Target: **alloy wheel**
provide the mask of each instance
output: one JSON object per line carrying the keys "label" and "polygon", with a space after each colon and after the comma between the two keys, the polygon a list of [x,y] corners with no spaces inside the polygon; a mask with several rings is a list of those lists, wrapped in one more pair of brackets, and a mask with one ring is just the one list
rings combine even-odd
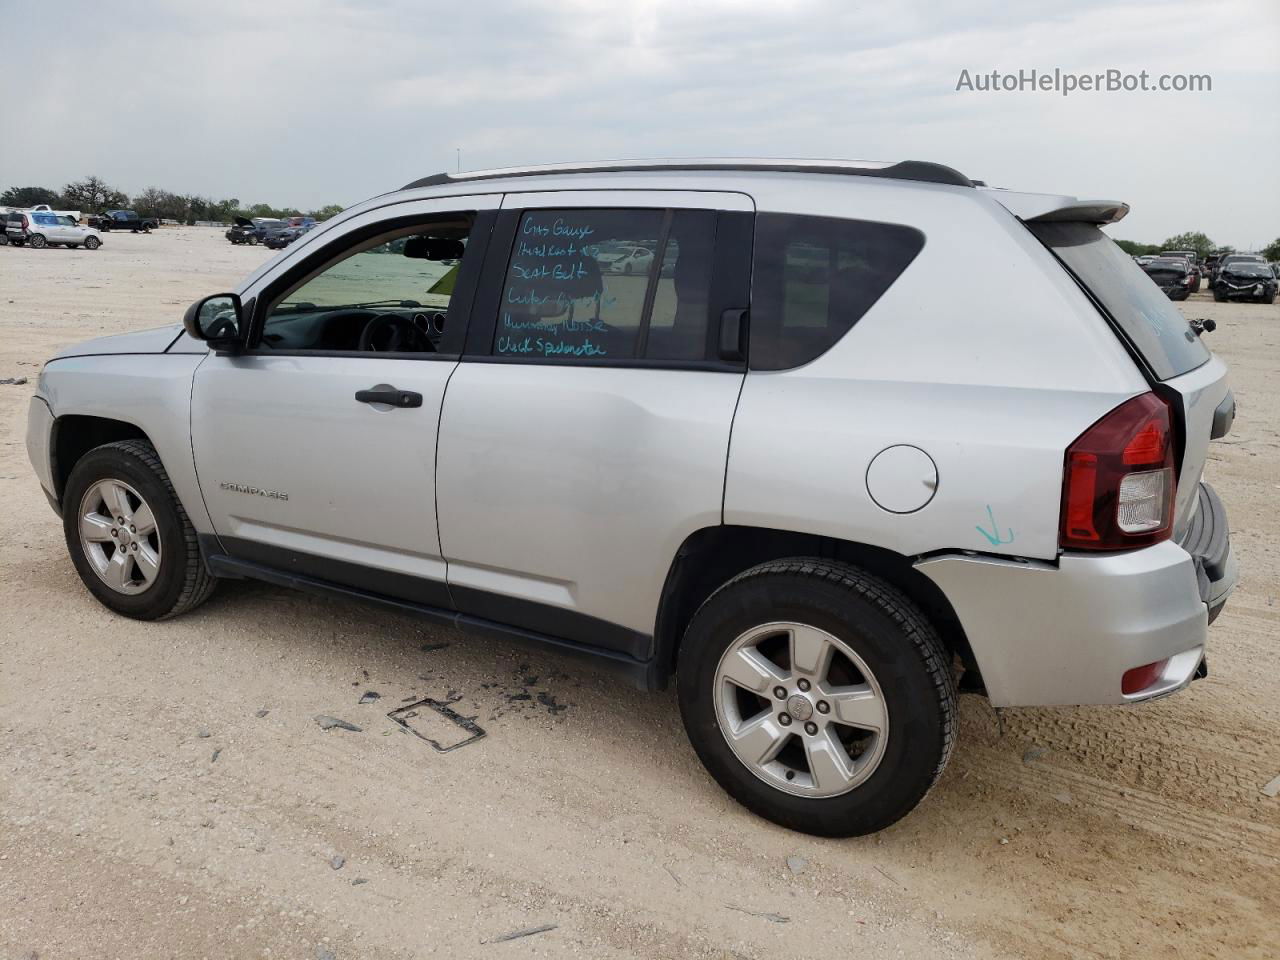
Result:
{"label": "alloy wheel", "polygon": [[147,589],[156,581],[162,560],[159,533],[151,508],[133,487],[119,480],[103,479],[90,486],[82,498],[79,513],[79,535],[84,554],[97,575],[111,589],[126,595],[136,595]]}
{"label": "alloy wheel", "polygon": [[722,656],[716,669],[714,697],[716,717],[726,741],[737,758],[758,778],[787,793],[812,798],[839,796],[856,788],[870,777],[882,759],[889,732],[888,709],[880,687],[869,667],[848,644],[820,628],[793,622],[774,622],[755,627],[736,638]]}

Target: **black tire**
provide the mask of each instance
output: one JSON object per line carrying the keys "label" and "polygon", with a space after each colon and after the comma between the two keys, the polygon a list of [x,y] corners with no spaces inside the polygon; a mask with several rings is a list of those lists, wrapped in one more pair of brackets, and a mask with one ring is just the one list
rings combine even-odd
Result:
{"label": "black tire", "polygon": [[86,238],[83,245],[87,249],[92,251],[97,249],[101,246],[101,242],[97,237],[90,237]]}
{"label": "black tire", "polygon": [[[784,827],[819,836],[843,837],[869,834],[893,824],[919,804],[944,770],[957,735],[958,721],[956,697],[949,657],[937,633],[919,607],[891,585],[850,565],[813,558],[792,558],[761,564],[739,575],[716,591],[695,614],[680,648],[677,683],[682,718],[692,745],[708,771],[733,798],[755,813]],[[802,623],[836,636],[860,656],[877,678],[888,712],[888,733],[882,757],[867,779],[847,793],[828,797],[800,797],[769,784],[738,759],[721,731],[714,703],[716,674],[722,655],[739,636],[760,625],[779,621]]]}
{"label": "black tire", "polygon": [[28,242],[33,249],[43,249],[48,245],[47,240],[42,234],[33,234],[28,237]]}
{"label": "black tire", "polygon": [[1262,301],[1269,305],[1274,304],[1276,301],[1277,293],[1272,293],[1264,298]]}
{"label": "black tire", "polygon": [[[217,582],[204,565],[194,530],[153,447],[143,440],[129,440],[102,445],[85,454],[74,466],[63,494],[63,530],[70,556],[84,584],[99,601],[114,611],[139,620],[161,620],[184,613],[204,602],[211,594]],[[115,591],[100,578],[87,559],[80,537],[80,505],[89,487],[103,479],[117,479],[134,488],[151,507],[159,540],[161,561],[155,581],[140,593],[129,595]]]}
{"label": "black tire", "polygon": [[1228,298],[1218,290],[1216,288],[1213,292],[1214,302],[1225,302]]}

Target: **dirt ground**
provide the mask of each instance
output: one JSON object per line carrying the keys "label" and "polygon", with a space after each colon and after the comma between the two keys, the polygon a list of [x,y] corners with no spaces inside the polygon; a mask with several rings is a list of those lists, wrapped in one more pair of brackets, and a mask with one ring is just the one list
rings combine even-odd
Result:
{"label": "dirt ground", "polygon": [[[1182,305],[1188,316],[1217,319],[1210,343],[1230,364],[1239,413],[1232,436],[1214,445],[1207,473],[1229,508],[1242,582],[1211,635],[1210,676],[1177,697],[1130,709],[992,710],[982,699],[963,697],[961,742],[941,783],[913,816],[877,837],[828,842],[783,831],[737,808],[702,771],[682,732],[673,696],[636,693],[575,660],[438,631],[399,615],[254,584],[228,583],[198,612],[163,624],[141,624],[109,614],[80,585],[67,558],[60,525],[41,494],[23,447],[28,400],[42,362],[64,343],[178,320],[189,300],[230,286],[269,254],[260,247],[231,247],[216,230],[167,228],[150,235],[109,234],[101,251],[0,249],[0,379],[27,376],[29,383],[0,387],[0,530],[0,958],[353,958],[582,956],[594,958],[809,957],[830,953],[872,957],[1274,957],[1280,954],[1280,804],[1259,789],[1280,773],[1280,548],[1280,306],[1215,304],[1205,293]],[[454,692],[489,736],[452,753],[437,753],[385,716],[404,701]],[[363,732],[319,729],[317,713],[359,724]],[[539,926],[553,928],[506,942],[497,938]]]}

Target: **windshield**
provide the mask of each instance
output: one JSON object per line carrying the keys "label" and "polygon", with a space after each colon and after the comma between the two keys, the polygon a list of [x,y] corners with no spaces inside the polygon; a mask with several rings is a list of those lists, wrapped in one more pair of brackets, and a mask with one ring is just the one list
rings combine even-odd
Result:
{"label": "windshield", "polygon": [[[1027,227],[1051,250],[1076,278],[1099,302],[1146,361],[1157,378],[1163,380],[1178,376],[1198,367],[1209,359],[1209,353],[1179,311],[1133,260],[1095,225],[1081,222],[1028,222]],[[1162,261],[1157,268],[1166,269]]]}
{"label": "windshield", "polygon": [[1271,275],[1271,269],[1264,263],[1247,261],[1228,264],[1227,268],[1227,272],[1237,275],[1266,277]]}

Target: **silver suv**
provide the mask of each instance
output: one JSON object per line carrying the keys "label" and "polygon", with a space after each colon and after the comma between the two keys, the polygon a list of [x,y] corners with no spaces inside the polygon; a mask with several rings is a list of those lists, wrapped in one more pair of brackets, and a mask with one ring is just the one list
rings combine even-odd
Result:
{"label": "silver suv", "polygon": [[81,246],[90,250],[97,250],[102,244],[100,232],[93,228],[81,226],[71,216],[50,211],[33,210],[9,214],[5,223],[6,241],[15,246],[29,245],[34,248],[61,246],[70,247]]}
{"label": "silver suv", "polygon": [[[1124,704],[1169,694],[1205,673],[1207,630],[1237,580],[1222,503],[1201,477],[1210,440],[1228,432],[1235,410],[1224,367],[1143,271],[1099,229],[1127,213],[1125,204],[988,189],[939,164],[712,160],[563,166],[432,176],[354,207],[308,233],[230,292],[193,303],[182,330],[169,328],[102,339],[61,352],[43,371],[29,417],[30,460],[63,524],[71,559],[87,588],[107,607],[140,620],[176,616],[205,600],[219,578],[245,578],[370,600],[423,616],[589,656],[651,690],[675,680],[687,734],[713,778],[751,810],[794,829],[825,835],[867,834],[908,814],[940,776],[957,735],[956,691],[983,692],[994,705]],[[631,273],[611,265],[617,249],[638,250]],[[1000,284],[974,263],[1002,263]]]}

